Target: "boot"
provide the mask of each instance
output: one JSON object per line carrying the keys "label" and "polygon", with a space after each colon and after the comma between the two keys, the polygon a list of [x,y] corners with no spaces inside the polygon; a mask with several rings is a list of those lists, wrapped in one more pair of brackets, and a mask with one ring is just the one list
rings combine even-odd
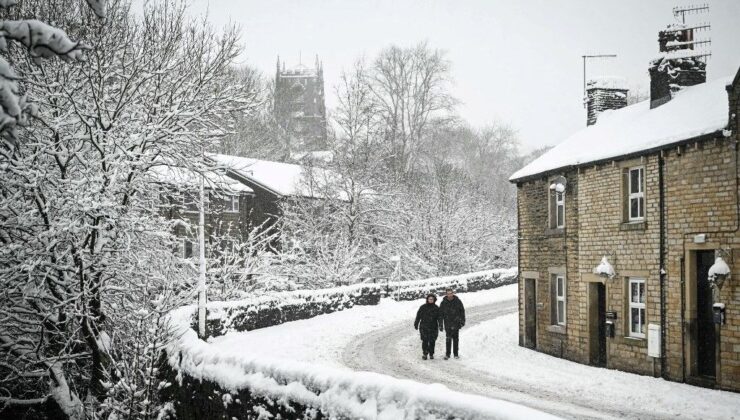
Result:
{"label": "boot", "polygon": [[433,360],[434,359],[434,355],[432,354],[430,354],[429,357],[430,360]]}
{"label": "boot", "polygon": [[427,355],[426,354],[422,356],[423,361],[424,360],[427,360]]}

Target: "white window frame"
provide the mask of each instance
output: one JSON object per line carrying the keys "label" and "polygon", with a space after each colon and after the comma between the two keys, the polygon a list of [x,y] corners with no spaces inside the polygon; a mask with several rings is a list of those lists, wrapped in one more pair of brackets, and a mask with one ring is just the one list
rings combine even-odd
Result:
{"label": "white window frame", "polygon": [[[555,228],[560,229],[564,228],[565,224],[565,192],[554,191],[555,207]],[[560,212],[559,210],[562,206],[562,222],[559,218]]]}
{"label": "white window frame", "polygon": [[[631,222],[643,221],[645,218],[645,211],[644,207],[645,203],[644,184],[644,166],[639,166],[637,167],[632,167],[628,169],[628,177],[627,181],[628,195],[628,201],[627,205],[628,219]],[[638,171],[638,191],[632,191],[632,175],[633,171]],[[638,216],[632,216],[632,201],[637,199],[637,208]]]}
{"label": "white window frame", "polygon": [[[557,325],[565,326],[567,317],[567,288],[566,283],[565,276],[561,274],[555,274],[555,306],[556,304],[555,313],[555,320]],[[560,313],[559,308],[560,302],[562,302],[563,310],[562,314],[563,318],[560,320]],[[562,296],[559,292],[559,282],[562,282]]]}
{"label": "white window frame", "polygon": [[230,213],[237,213],[240,211],[239,202],[239,195],[234,194],[230,194],[225,196],[224,203],[225,212]]}
{"label": "white window frame", "polygon": [[[645,303],[646,287],[646,280],[643,278],[629,278],[628,285],[628,325],[629,337],[646,339],[646,333],[645,333],[647,325],[646,319],[646,307]],[[639,325],[642,325],[642,332],[637,332],[633,331],[633,317],[632,310],[634,309],[638,309]],[[638,291],[638,301],[634,303],[632,289],[633,285],[637,285]],[[643,284],[643,291],[641,296],[639,293],[639,285]],[[640,296],[642,297],[641,302],[640,301]]]}

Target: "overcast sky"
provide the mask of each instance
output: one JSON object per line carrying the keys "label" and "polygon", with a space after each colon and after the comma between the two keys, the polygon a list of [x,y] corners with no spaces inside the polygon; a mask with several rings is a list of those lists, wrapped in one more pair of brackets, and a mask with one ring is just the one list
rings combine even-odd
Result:
{"label": "overcast sky", "polygon": [[[409,46],[425,40],[432,47],[444,50],[451,62],[455,96],[463,102],[457,112],[475,126],[492,122],[507,123],[517,130],[526,149],[556,143],[585,125],[585,112],[582,105],[582,54],[587,53],[616,53],[618,59],[593,63],[589,68],[589,75],[617,75],[626,77],[631,85],[646,88],[649,82],[647,73],[648,61],[657,55],[657,31],[674,21],[672,7],[692,3],[687,0],[626,0],[614,1],[582,0],[466,0],[419,0],[191,0],[191,11],[198,14],[208,12],[211,21],[218,27],[233,21],[241,26],[244,51],[242,62],[257,67],[268,75],[273,75],[277,54],[290,65],[298,63],[300,53],[304,64],[311,64],[316,53],[324,63],[328,108],[335,106],[334,89],[341,71],[363,55],[369,58],[388,45]],[[740,0],[710,0],[710,13],[689,17],[690,21],[711,22],[712,30],[696,37],[711,36],[712,41],[708,72],[709,79],[735,73],[740,65]]]}

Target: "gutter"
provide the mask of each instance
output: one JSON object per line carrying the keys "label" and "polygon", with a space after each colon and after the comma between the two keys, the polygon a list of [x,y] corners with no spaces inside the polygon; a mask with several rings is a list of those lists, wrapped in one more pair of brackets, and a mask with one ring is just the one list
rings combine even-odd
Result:
{"label": "gutter", "polygon": [[719,136],[724,138],[722,131],[727,127],[709,133],[693,137],[657,147],[642,150],[630,153],[572,165],[568,165],[552,169],[535,174],[523,176],[518,178],[510,178],[508,182],[517,184],[574,169],[587,166],[592,166],[607,163],[618,160],[624,160],[649,154],[695,142],[711,140]]}

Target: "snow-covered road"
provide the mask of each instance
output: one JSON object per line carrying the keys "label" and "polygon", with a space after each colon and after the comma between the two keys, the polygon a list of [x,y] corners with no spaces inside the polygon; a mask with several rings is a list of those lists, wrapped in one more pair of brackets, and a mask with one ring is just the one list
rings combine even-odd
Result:
{"label": "snow-covered road", "polygon": [[461,332],[461,359],[444,361],[444,333],[440,334],[437,344],[437,360],[421,361],[420,340],[412,325],[415,312],[421,302],[397,302],[384,299],[379,306],[366,306],[243,333],[235,333],[213,339],[212,343],[227,351],[274,358],[284,358],[329,366],[376,372],[425,383],[440,383],[455,391],[481,395],[524,405],[567,418],[667,418],[740,419],[740,394],[705,389],[643,376],[582,365],[519,347],[516,307],[516,284],[497,289],[460,295],[466,306],[468,317],[467,326]]}
{"label": "snow-covered road", "polygon": [[[347,346],[343,355],[343,363],[356,370],[370,371],[413,380],[424,383],[440,383],[457,391],[476,394],[519,403],[567,418],[623,418],[630,415],[624,412],[616,412],[603,415],[603,407],[599,407],[594,410],[567,402],[557,393],[539,389],[528,384],[469,367],[464,359],[446,361],[442,359],[444,352],[444,332],[437,341],[436,360],[420,361],[420,346],[416,334],[409,332],[409,320],[364,335]],[[516,312],[516,300],[508,300],[494,305],[467,309],[467,324],[469,329],[482,322]],[[466,359],[465,339],[467,331],[461,333],[461,353]]]}

